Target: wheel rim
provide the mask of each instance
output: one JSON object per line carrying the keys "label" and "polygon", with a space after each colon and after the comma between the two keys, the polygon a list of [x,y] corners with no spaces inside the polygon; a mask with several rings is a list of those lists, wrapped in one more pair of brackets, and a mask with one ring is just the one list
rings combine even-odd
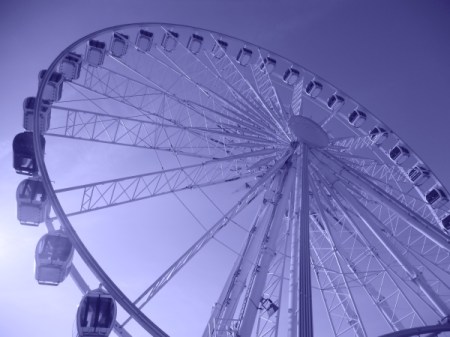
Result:
{"label": "wheel rim", "polygon": [[[424,163],[388,127],[349,96],[306,69],[264,49],[225,35],[185,26],[158,24],[136,24],[109,28],[89,35],[70,46],[52,63],[39,88],[37,112],[52,71],[69,51],[83,52],[85,42],[90,39],[102,40],[110,45],[113,32],[120,32],[130,36],[127,53],[117,58],[107,52],[105,64],[95,68],[83,64],[81,79],[64,83],[64,99],[52,105],[52,124],[46,134],[71,139],[95,140],[101,145],[121,144],[132,148],[159,149],[154,155],[159,167],[151,167],[152,176],[136,172],[129,174],[120,173],[120,184],[113,177],[104,179],[100,173],[92,185],[75,184],[53,188],[40,146],[36,145],[38,165],[57,217],[70,236],[78,252],[104,286],[146,331],[155,335],[164,335],[163,331],[138,310],[94,260],[73,228],[66,214],[71,216],[139,199],[139,193],[128,197],[129,190],[114,196],[115,188],[130,185],[138,191],[139,183],[150,185],[148,177],[163,177],[169,181],[185,180],[184,184],[174,185],[165,191],[156,184],[152,194],[162,195],[175,190],[178,201],[183,205],[189,197],[181,196],[183,190],[198,189],[210,199],[209,184],[224,183],[255,187],[246,200],[252,198],[257,191],[269,188],[270,178],[275,176],[289,155],[294,163],[301,154],[295,134],[288,122],[292,115],[301,115],[321,126],[331,140],[330,145],[323,149],[312,146],[309,166],[311,206],[309,214],[314,272],[319,276],[316,282],[325,300],[333,334],[371,335],[372,326],[364,324],[357,300],[358,296],[351,293],[349,283],[356,280],[365,284],[362,288],[377,307],[387,326],[393,330],[428,324],[446,315],[449,291],[444,281],[448,280],[448,254],[445,250],[447,239],[440,228],[440,220],[447,215],[447,202],[432,208],[426,201],[429,191],[438,189],[448,196],[445,189],[433,175],[417,187],[407,177],[409,170]],[[361,225],[354,215],[358,210],[349,205],[355,203],[375,214],[389,244],[374,240],[370,228],[357,233]],[[105,190],[95,200],[83,201],[81,209],[72,211],[62,207],[58,195],[81,190],[85,195],[99,190],[101,180]],[[425,275],[425,283],[444,303],[423,299],[431,292],[420,293],[401,283],[401,277],[415,269]],[[154,32],[153,47],[148,53],[138,52],[134,47],[135,36],[142,29]],[[394,199],[400,201],[398,207],[411,210],[422,219],[416,227],[429,225],[424,233],[410,227],[399,209],[391,211]],[[371,190],[378,188],[385,195],[380,199],[367,191],[358,191],[358,175],[368,179]],[[200,180],[201,167],[212,167],[223,179]],[[187,43],[194,35],[203,37],[201,52]],[[429,303],[427,311],[421,312],[414,301],[408,298],[419,293],[417,300]],[[335,186],[336,173],[349,188],[350,196]],[[389,137],[381,143],[383,132],[372,138],[369,134],[377,127],[388,131]],[[227,49],[222,58],[219,50],[211,53],[218,41],[226,41]],[[393,302],[379,303],[388,294],[406,309],[402,311]],[[34,143],[38,144],[39,119],[36,113]],[[228,206],[221,206],[224,212],[238,203],[240,198],[234,197]],[[405,260],[412,262],[409,272],[399,267]],[[268,171],[266,185],[255,186]],[[343,295],[337,296],[336,283],[344,287]],[[364,252],[369,258],[360,261],[356,258]],[[269,325],[273,329],[279,325],[278,318]],[[275,59],[276,64],[273,72],[260,71],[271,68]],[[343,276],[352,272],[348,266],[354,267],[353,278]],[[361,266],[371,267],[364,273],[358,271]],[[372,276],[377,270],[383,282]],[[332,254],[333,246],[337,247],[340,255]],[[387,246],[393,246],[399,255],[395,255]],[[330,287],[336,290],[329,295],[325,290]],[[401,152],[403,147],[409,151],[408,157]],[[344,176],[340,173],[344,167],[349,173]],[[110,115],[110,107],[120,109]],[[186,176],[181,177],[180,172],[190,170]],[[185,206],[194,213],[195,206]],[[400,286],[401,292],[394,292],[394,288]],[[331,304],[338,297],[338,306]],[[408,249],[401,251],[405,241]],[[326,260],[324,252],[332,253]],[[340,242],[352,242],[347,247]],[[115,201],[107,203],[106,196]],[[422,270],[415,266],[424,263]],[[394,306],[396,312],[388,314]],[[160,112],[153,113],[156,106]]]}

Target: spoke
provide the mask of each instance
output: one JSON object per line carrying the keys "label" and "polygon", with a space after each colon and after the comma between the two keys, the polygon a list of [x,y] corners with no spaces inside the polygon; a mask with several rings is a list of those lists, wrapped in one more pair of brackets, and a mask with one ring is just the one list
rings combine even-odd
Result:
{"label": "spoke", "polygon": [[299,82],[295,85],[293,90],[291,104],[292,111],[294,115],[302,115],[302,104],[303,100],[304,84],[304,78],[303,75]]}
{"label": "spoke", "polygon": [[357,213],[363,222],[384,248],[405,271],[411,279],[419,288],[435,307],[441,316],[445,317],[449,314],[450,310],[442,300],[433,290],[423,277],[422,275],[401,253],[398,248],[391,244],[385,235],[381,228],[383,227],[378,218],[377,218],[358,201],[355,196],[348,191],[344,183],[329,176],[328,179],[331,179],[333,187],[349,204],[352,209]]}
{"label": "spoke", "polygon": [[241,300],[242,295],[247,285],[247,281],[252,270],[255,266],[257,257],[268,232],[268,228],[274,219],[278,194],[280,189],[279,174],[278,179],[274,179],[271,185],[264,194],[263,213],[258,212],[247,240],[243,246],[241,255],[238,258],[223,289],[218,301],[214,309],[203,337],[221,336],[225,332],[231,330],[236,330],[240,320],[235,319],[235,315]]}
{"label": "spoke", "polygon": [[[143,120],[109,115],[76,109],[56,108],[60,113],[57,119],[55,115],[52,121],[52,128],[45,134],[60,137],[78,139],[104,143],[173,152],[180,155],[204,158],[212,158],[211,147],[215,148],[223,153],[241,147],[253,149],[268,147],[273,148],[273,143],[269,141],[264,141],[259,138],[231,133],[226,133],[219,129],[214,130],[200,127],[185,127],[174,125],[161,124]],[[233,138],[244,142],[235,142]],[[228,148],[228,143],[233,146]],[[198,137],[190,137],[194,134]]]}
{"label": "spoke", "polygon": [[[291,155],[291,150],[255,184],[238,202],[195,243],[175,262],[149,287],[136,299],[134,303],[139,305],[140,309],[152,299],[164,286],[168,282],[205,246],[208,242],[254,199],[259,194],[266,183],[273,178],[275,173],[279,171],[284,166],[286,161]],[[124,325],[129,321],[130,317],[122,324]]]}
{"label": "spoke", "polygon": [[[98,67],[87,72],[83,84],[77,82],[77,86],[101,95],[105,98],[111,99],[131,108],[144,117],[161,121],[184,128],[193,126],[193,122],[195,119],[195,125],[202,126],[216,127],[224,123],[219,119],[217,120],[210,118],[215,114],[222,118],[227,116],[226,115],[218,113],[214,109],[206,107],[188,99],[183,99],[168,91],[149,86],[109,69],[102,67]],[[241,127],[239,131],[244,132],[256,133],[256,136],[262,133],[251,125],[244,123],[235,124],[241,125],[248,128]],[[205,109],[210,112],[209,116],[205,115],[202,111],[197,109]],[[271,135],[263,132],[263,137],[271,139]],[[264,139],[259,137],[258,139],[264,142]],[[172,115],[175,110],[177,115]],[[181,107],[184,111],[178,111]],[[150,97],[152,100],[146,99]]]}
{"label": "spoke", "polygon": [[285,111],[282,106],[278,93],[272,81],[270,74],[267,70],[265,64],[263,67],[264,61],[260,48],[258,49],[258,59],[256,63],[250,66],[252,71],[254,80],[261,100],[263,100],[267,107],[269,112],[275,116],[279,123],[284,123],[284,128],[288,128],[286,122],[289,117],[289,112]]}
{"label": "spoke", "polygon": [[345,334],[348,330],[353,330],[355,336],[367,336],[347,281],[344,275],[344,270],[337,252],[337,247],[332,238],[328,233],[330,232],[328,221],[320,221],[325,219],[325,214],[318,198],[318,190],[313,182],[311,186],[316,206],[320,211],[310,216],[314,225],[311,231],[311,244],[315,262],[313,265],[316,272],[316,277],[319,284],[322,295],[335,335],[338,336]]}
{"label": "spoke", "polygon": [[289,235],[288,231],[289,223],[289,219],[285,217],[282,232],[282,236],[278,241],[275,257],[274,257],[268,270],[268,275],[263,293],[262,303],[262,307],[258,315],[258,319],[255,333],[257,337],[263,337],[267,336],[278,337],[280,318],[280,308],[284,305],[282,295],[284,287],[284,278],[283,274],[288,259],[287,252],[289,244]]}
{"label": "spoke", "polygon": [[[394,270],[389,262],[383,262],[379,251],[364,235],[354,217],[350,216],[341,202],[333,193],[330,187],[325,185],[325,178],[316,171],[320,179],[322,192],[327,191],[331,194],[321,195],[327,210],[321,214],[325,224],[329,224],[328,231],[340,255],[347,262],[347,269],[363,287],[388,324],[395,330],[400,330],[406,326],[423,325],[424,321],[393,276]],[[408,283],[404,285],[420,297],[417,289],[412,289]],[[402,315],[398,316],[396,308],[403,308]],[[404,275],[398,275],[398,280],[406,279]],[[429,307],[429,302],[422,302]],[[331,204],[331,199],[336,207]]]}
{"label": "spoke", "polygon": [[[267,202],[262,204],[257,212],[250,231],[247,238],[223,288],[218,300],[215,305],[207,326],[202,337],[211,337],[218,333],[225,330],[229,327],[233,328],[232,325],[236,322],[233,318],[240,300],[242,294],[246,286],[246,281],[250,272],[255,263],[254,260],[262,243],[268,226],[272,221],[274,214],[273,203]],[[264,200],[271,200],[271,196],[275,195],[273,190],[274,181],[265,193]]]}
{"label": "spoke", "polygon": [[[205,109],[214,114],[219,118],[224,118],[234,122],[244,127],[246,132],[263,135],[272,139],[274,135],[264,131],[265,125],[261,125],[257,128],[254,126],[256,121],[250,118],[244,111],[240,111],[239,107],[221,95],[210,86],[208,88],[195,81],[169,57],[170,56],[158,47],[159,54],[165,60],[170,62],[170,64],[159,59],[149,53],[142,54],[134,51],[137,62],[132,62],[125,58],[114,58],[117,62],[142,78],[151,85],[151,89],[181,104],[185,105],[191,110],[204,118],[208,118],[210,121],[217,122],[210,117],[205,117],[201,110]],[[151,72],[149,63],[145,62],[145,56],[149,58],[152,62],[156,62],[163,66],[165,70],[177,75],[177,81],[183,79],[189,83],[200,92],[197,100],[205,99],[210,104],[217,101],[221,103],[225,109],[232,114],[237,117],[233,117],[203,104],[192,100],[196,96],[194,92],[190,95],[191,99],[188,99],[186,93],[192,91],[192,87],[179,90],[181,95],[186,97],[179,97],[171,92],[175,90],[170,91],[162,87],[155,80],[156,76]],[[209,72],[212,70],[207,67],[195,56],[188,51],[188,55],[195,58],[195,63],[202,66],[201,68]],[[227,110],[226,107],[232,108]]]}
{"label": "spoke", "polygon": [[[261,121],[269,128],[282,134],[288,141],[290,138],[283,127],[266,106],[255,90],[237,68],[235,64],[229,58],[228,53],[221,60],[214,60],[212,56],[206,56],[216,71],[217,75],[228,87],[238,100],[253,112],[254,116],[258,116]],[[277,128],[273,129],[272,122],[274,122]]]}
{"label": "spoke", "polygon": [[248,170],[246,173],[241,160],[251,160],[252,155],[256,157],[271,155],[274,151],[255,151],[249,154],[230,156],[225,158],[206,161],[200,163],[125,177],[63,188],[54,191],[59,195],[66,194],[72,198],[80,200],[81,209],[66,209],[66,215],[71,216],[97,210],[154,197],[174,192],[201,188],[255,176],[255,172]]}
{"label": "spoke", "polygon": [[243,336],[250,336],[253,330],[255,320],[261,299],[266,285],[269,269],[275,255],[279,236],[282,228],[283,218],[288,208],[291,190],[295,180],[295,167],[291,163],[285,168],[284,172],[280,172],[280,187],[276,195],[275,212],[273,220],[268,229],[265,242],[261,248],[257,258],[258,264],[253,270],[250,279],[247,292],[243,301],[241,313],[239,319],[238,335]]}
{"label": "spoke", "polygon": [[320,159],[323,159],[324,167],[327,167],[333,170],[335,174],[339,175],[341,180],[352,182],[353,185],[358,186],[358,189],[363,190],[398,214],[409,225],[438,245],[445,250],[450,251],[450,246],[448,242],[448,239],[437,226],[431,223],[415,211],[400,201],[394,198],[381,188],[359,172],[349,166],[342,163],[338,158],[332,157],[328,154],[320,155]]}

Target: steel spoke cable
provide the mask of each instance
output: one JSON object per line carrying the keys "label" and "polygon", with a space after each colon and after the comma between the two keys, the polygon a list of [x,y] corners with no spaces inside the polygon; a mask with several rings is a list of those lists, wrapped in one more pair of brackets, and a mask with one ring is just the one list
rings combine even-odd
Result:
{"label": "steel spoke cable", "polygon": [[272,106],[272,108],[267,105],[267,109],[271,112],[274,104],[276,107],[273,112],[277,116],[276,120],[281,123],[284,122],[284,126],[283,129],[288,129],[287,120],[289,116],[287,112],[283,108],[281,104],[279,99],[278,94],[270,76],[270,73],[266,70],[265,64],[262,69],[260,65],[264,64],[264,60],[259,47],[258,50],[258,64],[250,65],[252,72],[253,78],[257,85],[258,85],[256,76],[261,75],[265,76],[269,85],[269,89],[265,89],[272,91],[275,102],[273,103],[271,102],[270,97],[262,97],[263,93],[258,87],[259,95],[260,99],[265,101],[266,99]]}
{"label": "steel spoke cable", "polygon": [[[155,116],[159,118],[162,118],[167,121],[175,125],[179,125],[182,128],[186,126],[180,125],[179,124],[179,123],[171,119],[165,118],[166,117],[161,117],[160,114],[151,113],[147,113],[143,111],[137,107],[127,102],[121,101],[119,102],[122,103],[140,111],[143,112],[143,115],[146,116],[149,114],[153,116]],[[256,141],[261,141],[264,139],[259,138],[255,138],[258,140]],[[106,68],[105,69],[112,73],[116,73]],[[185,129],[188,131],[193,131],[190,129]],[[99,81],[102,81],[100,78]],[[229,135],[227,132],[227,136]],[[80,85],[82,84],[77,84]]]}
{"label": "steel spoke cable", "polygon": [[[341,210],[352,226],[356,234],[355,238],[361,243],[362,247],[373,247],[373,246],[359,229],[356,225],[355,221],[351,218],[348,211],[332,189],[329,187],[324,187],[328,192],[333,201]],[[360,284],[362,284],[368,294],[377,306],[387,323],[392,327],[396,327],[396,323],[391,321],[391,314],[388,312],[394,313],[395,311],[390,306],[386,308],[387,301],[382,308],[374,296],[373,291],[368,289],[361,277],[356,274],[356,270],[352,267],[353,263],[345,258],[349,264],[350,270],[352,270]],[[395,272],[395,268],[389,268],[376,252],[373,252],[372,248],[369,248],[374,259],[384,268],[382,271],[387,274],[395,285],[397,289],[401,289],[393,278],[391,271]],[[436,312],[434,307],[429,302],[424,300],[419,292],[419,289],[413,289],[410,285],[406,284],[410,290],[414,292],[428,307],[433,309]],[[324,182],[327,181],[326,177],[321,174],[318,168],[314,169],[315,174],[321,177],[320,181]],[[402,298],[407,302],[412,310],[414,307],[406,295],[402,291]],[[421,315],[414,309],[414,312],[423,324],[424,321]],[[404,276],[399,274],[396,272],[398,279],[403,281]],[[334,240],[338,247],[341,245],[340,241]],[[328,196],[325,200],[329,200]],[[330,235],[334,232],[330,231]],[[341,250],[341,253],[346,250]],[[358,215],[354,216],[358,218]]]}
{"label": "steel spoke cable", "polygon": [[[125,67],[130,70],[134,72],[155,86],[154,90],[158,90],[162,94],[174,101],[189,108],[193,112],[214,123],[217,123],[217,121],[200,113],[200,112],[193,108],[195,107],[207,110],[214,114],[232,121],[237,122],[236,119],[226,115],[194,101],[179,97],[168,90],[159,87],[158,84],[149,78],[141,74],[136,70],[132,68],[121,59],[114,58],[117,62]],[[249,131],[253,133],[258,133],[262,134],[267,137],[271,138],[273,137],[270,133],[265,133],[261,130],[254,128],[251,123],[246,123],[245,121],[239,120],[239,125],[243,125],[247,127],[241,131]]]}
{"label": "steel spoke cable", "polygon": [[[207,56],[210,62],[215,69],[218,77],[228,85],[232,93],[238,98],[239,98],[241,103],[245,103],[246,106],[250,108],[256,116],[262,116],[260,112],[261,110],[251,104],[246,97],[243,96],[243,94],[233,87],[221,74],[217,67],[212,60],[211,57]],[[265,126],[273,130],[277,135],[277,131],[281,131],[281,133],[286,139],[286,140],[290,141],[290,138],[276,119],[274,120],[272,115],[269,112],[270,119],[272,119],[277,127],[276,129],[272,128],[271,124],[264,120],[260,120]],[[253,87],[249,84],[247,80],[243,80],[249,85],[250,89],[254,92]],[[236,71],[240,73],[235,67]],[[229,60],[231,64],[233,62]],[[257,94],[258,99],[260,100]],[[263,108],[266,110],[266,107]]]}
{"label": "steel spoke cable", "polygon": [[[204,109],[206,109],[215,114],[221,117],[226,118],[230,120],[234,120],[234,119],[217,111],[207,107],[197,102],[185,99],[180,98],[170,92],[166,89],[162,88],[153,80],[148,77],[143,75],[122,60],[121,59],[113,58],[118,62],[130,70],[134,72],[153,85],[153,89],[158,91],[170,97],[181,104],[183,104],[191,110],[198,113],[193,107],[194,106]],[[237,115],[241,123],[247,127],[249,131],[256,133],[261,133],[268,137],[272,139],[273,135],[269,133],[265,133],[262,129],[257,129],[253,127],[254,121],[247,118],[244,114],[240,113],[241,114]],[[180,75],[185,77],[186,79],[190,80],[188,76],[180,69],[175,69],[157,58],[155,58],[152,54],[146,53],[144,54],[148,56],[159,62],[166,67],[172,71],[176,72]],[[226,100],[217,93],[216,92],[206,91],[206,88],[203,88],[200,84],[193,82],[194,86],[195,85],[205,93],[213,94],[215,97],[220,98],[220,102],[221,101],[227,105],[238,108],[230,102]],[[158,48],[162,55],[171,60],[167,55]]]}
{"label": "steel spoke cable", "polygon": [[[159,47],[158,49],[161,55],[170,60],[173,66],[177,68],[179,72],[195,85],[203,92],[206,94],[208,94],[212,92],[198,83],[192,80],[174,61],[170,58],[168,54],[163,52]],[[204,70],[227,86],[230,90],[235,91],[235,89],[226,81],[221,77],[219,72],[216,74],[210,67],[206,66],[204,62],[199,59],[197,55],[189,53],[189,55],[193,56],[197,62],[201,64]],[[217,72],[217,69],[214,65],[209,56],[204,52],[205,56],[211,63]],[[187,48],[183,45],[180,46],[187,51]],[[169,66],[165,62],[164,65]],[[242,102],[246,102],[245,98]],[[265,128],[269,125],[265,124]],[[147,55],[151,55],[148,52]],[[166,32],[168,31],[163,28]],[[215,40],[213,36],[211,37]],[[177,42],[178,46],[180,44]],[[171,67],[172,71],[174,69]]]}
{"label": "steel spoke cable", "polygon": [[368,187],[365,189],[376,198],[381,198],[381,200],[390,201],[386,203],[389,207],[394,209],[403,218],[407,221],[410,221],[410,224],[419,231],[433,240],[440,246],[445,249],[450,251],[450,247],[448,243],[448,239],[436,225],[429,222],[415,211],[410,209],[408,206],[397,200],[392,198],[388,193],[365,177],[360,175],[360,172],[348,166],[343,166],[334,162],[334,164],[330,161],[326,153],[322,153],[327,160],[327,163],[331,164],[331,166],[326,166],[333,169],[337,173],[344,176],[345,179],[356,180],[363,187]]}
{"label": "steel spoke cable", "polygon": [[[284,157],[259,180],[257,182],[235,205],[198,240],[174,263],[149,287],[134,301],[135,305],[144,299],[143,303],[138,306],[141,308],[155,295],[191,258],[195,256],[197,252],[201,250],[220,230],[228,224],[232,218],[245,208],[245,206],[253,200],[255,193],[260,194],[260,189],[284,164],[291,154],[290,150]],[[122,324],[125,325],[129,320],[130,318]],[[250,196],[251,198],[249,201],[245,202]]]}
{"label": "steel spoke cable", "polygon": [[[446,304],[441,300],[414,266],[408,260],[404,258],[400,251],[394,246],[388,243],[387,238],[376,223],[380,221],[368,210],[355,198],[352,195],[341,182],[338,186],[339,190],[337,192],[344,197],[344,199],[348,201],[355,210],[361,212],[364,210],[364,214],[360,216],[365,224],[386,250],[392,256],[411,278],[424,294],[433,304],[441,315],[445,316],[449,310]],[[332,182],[333,186],[337,182]]]}
{"label": "steel spoke cable", "polygon": [[[119,101],[119,102],[137,110],[141,112],[141,115],[146,117],[151,116],[159,118],[164,120],[172,124],[181,128],[185,128],[187,127],[174,120],[166,117],[161,116],[161,114],[154,113],[144,110],[140,109],[139,107],[135,106],[128,102],[124,102],[123,100]],[[181,100],[177,98],[171,98],[173,99],[181,104],[185,105],[185,103]],[[163,92],[165,98],[166,97],[170,97],[173,95],[168,92]],[[115,74],[116,73],[107,68],[102,68],[110,72]],[[81,88],[89,89],[89,88],[80,84],[76,85],[83,87]],[[109,96],[110,100],[114,97]],[[117,97],[123,98],[122,94],[121,96]],[[189,107],[188,105],[185,106]],[[124,96],[127,97],[129,96]]]}
{"label": "steel spoke cable", "polygon": [[[263,111],[265,111],[270,118],[274,121],[277,126],[279,131],[289,140],[291,140],[289,136],[285,131],[286,125],[283,127],[280,122],[272,113],[269,107],[265,103],[264,101],[255,89],[237,68],[234,62],[229,57],[228,53],[225,53],[225,56],[229,63],[233,68],[241,77],[256,98],[256,101],[263,107]],[[228,80],[225,80],[216,67],[213,62],[211,62],[219,76],[225,83],[229,84]],[[248,103],[249,106],[253,106],[248,100],[243,97],[244,102]],[[242,94],[238,90],[234,89],[237,94],[242,97]],[[261,111],[258,107],[254,107],[256,112]],[[212,38],[218,43],[214,37]]]}
{"label": "steel spoke cable", "polygon": [[[269,140],[265,140],[252,136],[240,135],[236,133],[225,133],[220,129],[210,129],[202,127],[190,127],[177,124],[166,124],[149,121],[138,119],[134,119],[131,117],[123,117],[118,115],[110,114],[104,114],[96,112],[74,108],[68,108],[59,106],[57,107],[53,107],[53,109],[70,112],[76,113],[80,113],[97,117],[108,118],[106,119],[102,119],[102,123],[114,121],[118,121],[123,125],[124,122],[135,122],[146,125],[151,125],[160,128],[171,128],[180,130],[185,131],[189,131],[195,135],[201,136],[201,133],[210,133],[216,135],[222,135],[227,137],[240,139],[245,140],[252,141],[256,143],[260,142],[262,144],[274,144]],[[95,124],[95,121],[86,124]]]}

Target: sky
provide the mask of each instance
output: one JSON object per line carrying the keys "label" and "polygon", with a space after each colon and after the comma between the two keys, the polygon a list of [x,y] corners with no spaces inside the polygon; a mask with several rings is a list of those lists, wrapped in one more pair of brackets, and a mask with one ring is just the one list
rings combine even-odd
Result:
{"label": "sky", "polygon": [[[450,190],[450,154],[447,147],[448,142],[450,79],[450,45],[447,40],[450,33],[450,4],[446,1],[297,1],[105,1],[41,1],[29,2],[21,0],[0,4],[0,32],[3,52],[0,56],[0,100],[3,112],[0,117],[0,267],[0,333],[4,336],[70,336],[80,295],[72,281],[68,280],[56,288],[38,286],[33,277],[33,264],[35,244],[45,232],[44,227],[32,228],[21,226],[16,219],[15,190],[22,177],[15,175],[12,166],[11,142],[15,134],[21,131],[23,98],[36,94],[38,72],[49,65],[64,48],[77,39],[96,30],[117,24],[137,22],[164,22],[190,25],[225,33],[255,43],[286,57],[318,74],[350,95],[383,121],[414,150]],[[129,243],[150,244],[138,240],[139,232],[124,230],[123,235]],[[176,245],[178,239],[169,231],[163,239]],[[183,288],[174,288],[174,297],[183,298]],[[117,254],[110,261],[126,258],[116,246]],[[166,320],[177,322],[177,315],[185,315],[181,310]],[[95,241],[102,231],[99,227],[91,239]],[[210,280],[205,276],[205,285]]]}

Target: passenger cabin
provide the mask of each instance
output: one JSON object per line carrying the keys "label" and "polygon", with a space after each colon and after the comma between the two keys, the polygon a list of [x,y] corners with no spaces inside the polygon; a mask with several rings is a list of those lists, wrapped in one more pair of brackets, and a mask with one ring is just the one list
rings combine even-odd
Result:
{"label": "passenger cabin", "polygon": [[26,179],[21,182],[16,190],[17,212],[17,218],[22,225],[27,225],[36,226],[45,221],[50,211],[50,204],[45,191],[42,181],[34,179]]}
{"label": "passenger cabin", "polygon": [[72,81],[78,79],[80,76],[82,65],[82,56],[78,54],[71,52],[65,56],[61,62],[59,66],[59,71],[63,76],[64,80],[68,81]]}
{"label": "passenger cabin", "polygon": [[103,42],[95,40],[88,40],[87,44],[85,57],[86,63],[92,66],[97,67],[103,64],[105,58],[106,48],[106,44]]}
{"label": "passenger cabin", "polygon": [[137,35],[135,45],[137,50],[139,51],[146,52],[150,51],[151,48],[153,43],[153,33],[146,30],[141,29]]}
{"label": "passenger cabin", "polygon": [[110,295],[101,289],[97,289],[88,292],[82,299],[77,312],[77,328],[79,337],[103,337],[109,335],[113,327],[115,321],[117,310],[115,302],[111,295]]}
{"label": "passenger cabin", "polygon": [[[34,114],[36,106],[36,97],[27,97],[23,103],[23,126],[25,130],[29,131],[33,131],[34,123]],[[42,101],[41,104],[38,121],[39,125],[39,130],[41,133],[46,131],[49,129],[51,116],[50,103],[49,101]]]}
{"label": "passenger cabin", "polygon": [[450,214],[447,215],[443,218],[442,219],[441,224],[442,222],[442,226],[447,230],[450,230]]}
{"label": "passenger cabin", "polygon": [[425,196],[426,200],[432,207],[437,208],[441,206],[447,202],[448,198],[444,190],[438,187],[435,187],[428,191]]}
{"label": "passenger cabin", "polygon": [[400,165],[401,164],[405,162],[409,157],[409,154],[410,156],[409,150],[402,146],[398,145],[396,145],[390,150],[389,155],[389,156],[395,163]]}
{"label": "passenger cabin", "polygon": [[192,34],[188,41],[187,48],[194,54],[198,54],[201,50],[203,42],[203,37],[199,35],[195,34]]}
{"label": "passenger cabin", "polygon": [[358,128],[363,125],[367,118],[367,114],[359,110],[356,109],[350,113],[348,117],[348,122],[355,127]]}
{"label": "passenger cabin", "polygon": [[380,127],[375,127],[369,132],[369,136],[373,144],[380,145],[388,138],[388,132],[384,129]]}
{"label": "passenger cabin", "polygon": [[[63,85],[64,79],[62,74],[58,72],[52,72],[43,90],[42,95],[42,99],[52,102],[60,100],[62,95]],[[39,86],[43,79],[46,74],[47,70],[40,70],[38,77],[39,81]]]}
{"label": "passenger cabin", "polygon": [[110,52],[112,56],[119,58],[125,55],[127,51],[128,47],[128,42],[129,38],[128,35],[123,34],[118,32],[114,32],[111,39],[110,48]]}
{"label": "passenger cabin", "polygon": [[340,110],[344,104],[345,102],[344,98],[336,94],[332,94],[327,101],[327,107],[334,112],[336,112]]}
{"label": "passenger cabin", "polygon": [[248,48],[244,47],[242,48],[241,48],[237,55],[236,59],[239,64],[243,66],[247,66],[249,63],[251,59],[253,52]]}
{"label": "passenger cabin", "polygon": [[[27,131],[16,135],[13,141],[13,166],[17,173],[32,176],[38,174],[38,169],[34,150],[33,139],[33,132],[29,132]],[[45,147],[45,139],[41,134],[41,150],[44,151]]]}
{"label": "passenger cabin", "polygon": [[297,69],[290,67],[292,68],[287,69],[284,74],[283,77],[283,81],[289,85],[295,85],[298,81],[300,77],[300,73]]}
{"label": "passenger cabin", "polygon": [[429,177],[430,175],[430,171],[424,167],[419,165],[417,165],[408,171],[408,176],[411,182],[418,186],[425,182]]}
{"label": "passenger cabin", "polygon": [[173,31],[169,31],[165,33],[162,40],[161,45],[166,52],[172,52],[176,47],[177,43],[177,39],[179,35],[179,34]]}
{"label": "passenger cabin", "polygon": [[72,265],[72,260],[74,252],[74,248],[70,240],[62,231],[58,230],[44,235],[38,242],[35,252],[35,277],[39,284],[48,285],[57,285],[66,279],[69,273]]}
{"label": "passenger cabin", "polygon": [[213,46],[212,53],[212,54],[215,58],[220,59],[226,54],[227,46],[228,48],[228,43],[225,41],[221,40],[217,40],[217,43]]}
{"label": "passenger cabin", "polygon": [[313,80],[309,82],[305,89],[306,94],[312,97],[313,98],[317,97],[319,95],[323,88],[323,85],[319,82]]}
{"label": "passenger cabin", "polygon": [[270,74],[275,68],[276,64],[276,60],[272,58],[268,57],[267,57],[263,59],[263,62],[261,62],[260,67],[261,71],[265,71]]}

